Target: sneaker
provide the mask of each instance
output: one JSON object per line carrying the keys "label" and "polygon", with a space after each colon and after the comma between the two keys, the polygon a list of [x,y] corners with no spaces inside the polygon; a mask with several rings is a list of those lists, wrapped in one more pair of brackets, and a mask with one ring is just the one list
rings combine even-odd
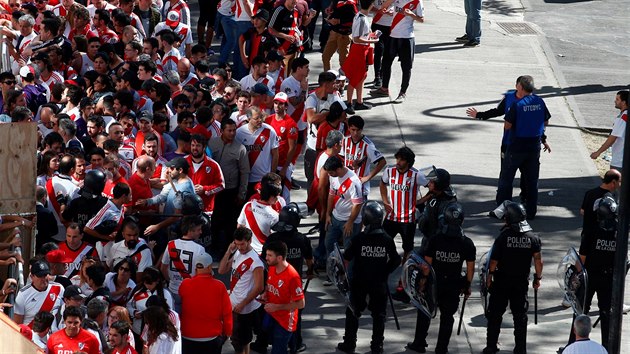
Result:
{"label": "sneaker", "polygon": [[214,50],[210,49],[207,50],[207,55],[210,56],[214,56],[215,54]]}
{"label": "sneaker", "polygon": [[458,42],[465,43],[469,41],[469,39],[467,35],[468,34],[464,34],[463,36],[455,38],[455,41]]}
{"label": "sneaker", "polygon": [[414,342],[410,342],[404,347],[407,349],[420,353],[426,353],[426,345],[424,345],[418,344]]}
{"label": "sneaker", "polygon": [[406,99],[406,94],[404,93],[400,93],[397,98],[392,103],[399,104],[403,103]]}
{"label": "sneaker", "polygon": [[476,47],[480,45],[480,42],[473,40],[471,40],[467,42],[464,45],[464,47]]}
{"label": "sneaker", "polygon": [[568,297],[566,293],[561,303],[562,306],[566,308],[568,308],[572,307],[572,304]]}
{"label": "sneaker", "polygon": [[374,81],[373,87],[376,89],[378,89],[382,87],[382,79],[380,77],[376,77]]}
{"label": "sneaker", "polygon": [[355,113],[355,111],[352,106],[353,106],[351,102],[346,102],[346,104],[347,108],[346,108],[345,112],[350,115],[354,115]]}
{"label": "sneaker", "polygon": [[410,298],[407,294],[403,289],[400,288],[396,290],[397,291],[393,294],[392,295],[392,299],[398,301],[405,303],[410,303]]}
{"label": "sneaker", "polygon": [[333,285],[333,282],[329,279],[328,278],[322,283],[324,287],[325,286],[329,286]]}
{"label": "sneaker", "polygon": [[294,190],[300,190],[301,188],[301,187],[294,178],[293,180],[292,178],[291,183],[291,189]]}
{"label": "sneaker", "polygon": [[483,349],[482,354],[495,354],[499,352],[499,349],[495,347],[496,348],[491,348],[487,347]]}
{"label": "sneaker", "polygon": [[364,102],[361,103],[357,102],[353,105],[354,110],[368,110],[372,108],[373,107],[369,105]]}
{"label": "sneaker", "polygon": [[624,304],[623,307],[623,311],[621,311],[625,314],[629,313],[630,311],[630,305]]}
{"label": "sneaker", "polygon": [[303,343],[299,345],[297,349],[297,352],[302,352],[306,351],[307,347],[308,346],[304,343]]}
{"label": "sneaker", "polygon": [[353,354],[357,344],[346,342],[345,341],[343,342],[338,343],[337,348],[339,351],[350,354]]}
{"label": "sneaker", "polygon": [[377,97],[388,97],[389,95],[389,90],[386,88],[380,87],[382,88],[380,88],[373,90],[370,91],[370,95]]}

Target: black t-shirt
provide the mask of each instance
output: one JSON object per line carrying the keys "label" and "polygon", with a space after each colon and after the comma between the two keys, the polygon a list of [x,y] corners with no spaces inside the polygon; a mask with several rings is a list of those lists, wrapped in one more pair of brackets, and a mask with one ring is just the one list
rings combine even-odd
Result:
{"label": "black t-shirt", "polygon": [[476,257],[476,249],[471,239],[466,236],[448,236],[440,234],[436,237],[432,238],[429,242],[425,256],[432,258],[432,265],[437,277],[452,277],[461,275],[463,261],[475,261]]}
{"label": "black t-shirt", "polygon": [[71,285],[72,285],[72,283],[66,276],[60,275],[56,275],[54,281],[60,284],[65,288]]}
{"label": "black t-shirt", "polygon": [[597,228],[591,232],[584,234],[580,245],[579,254],[587,257],[584,265],[589,273],[589,276],[606,271],[612,271],[614,266],[616,246],[616,231],[605,231],[600,228]]}
{"label": "black t-shirt", "polygon": [[594,210],[594,204],[596,200],[602,198],[605,194],[610,193],[609,191],[600,187],[596,187],[586,192],[580,209],[584,210],[583,221],[583,235],[598,229],[597,219],[597,215]]}
{"label": "black t-shirt", "polygon": [[[284,242],[287,246],[288,251],[286,261],[294,267],[299,274],[301,274],[303,265],[304,259],[313,259],[312,248],[310,242],[304,235],[298,232],[297,233],[289,232],[277,232],[270,235],[265,242],[265,244],[277,240]],[[264,256],[266,252],[266,247],[263,245],[262,255]]]}
{"label": "black t-shirt", "polygon": [[349,35],[352,31],[352,25],[354,17],[358,13],[356,2],[347,0],[345,1],[341,0],[332,5],[333,6],[333,10],[330,17],[331,18],[340,20],[339,24],[331,26],[331,29],[334,31],[344,35]]}
{"label": "black t-shirt", "polygon": [[539,236],[530,231],[523,233],[518,232],[510,228],[505,228],[495,241],[492,249],[491,260],[498,260],[497,269],[497,274],[515,277],[525,277],[529,276],[533,254],[541,252],[541,241]]}
{"label": "black t-shirt", "polygon": [[[297,12],[297,9],[292,11],[287,9],[285,6],[280,6],[276,8],[268,25],[268,27],[272,28],[278,32],[288,34],[293,30],[297,30],[297,24],[294,26],[295,17],[299,16]],[[289,45],[285,39],[279,39],[281,47],[285,49],[286,54],[291,54],[297,51],[298,47],[295,43]]]}
{"label": "black t-shirt", "polygon": [[[80,197],[73,199],[66,208],[62,214],[62,216],[65,220],[69,220],[78,223],[81,231],[83,231],[83,229],[90,219],[92,219],[101,209],[107,202],[107,198],[101,196],[91,199],[81,196]],[[93,237],[85,234],[83,240],[91,244],[95,244],[99,239]]]}
{"label": "black t-shirt", "polygon": [[381,229],[377,229],[368,233],[362,232],[351,238],[350,242],[343,255],[344,259],[355,262],[352,265],[352,282],[364,285],[385,282],[389,274],[399,266],[401,258],[397,252],[395,244],[392,238]]}

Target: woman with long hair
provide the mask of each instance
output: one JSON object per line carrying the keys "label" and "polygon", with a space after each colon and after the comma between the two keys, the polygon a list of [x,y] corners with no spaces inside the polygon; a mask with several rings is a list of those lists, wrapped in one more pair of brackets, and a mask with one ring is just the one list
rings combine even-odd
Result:
{"label": "woman with long hair", "polygon": [[81,262],[81,266],[78,274],[72,277],[71,280],[72,284],[78,286],[86,296],[90,296],[93,291],[90,287],[88,283],[88,278],[86,274],[86,269],[95,264],[100,263],[98,260],[96,260],[90,256],[85,256]]}
{"label": "woman with long hair", "polygon": [[[110,306],[110,307],[107,313],[107,321],[104,325],[104,333],[109,333],[109,329],[112,325],[114,323],[118,321],[123,321],[127,323],[131,326],[132,322],[130,318],[129,313],[125,307],[119,306]],[[136,343],[134,335],[129,335],[129,342],[132,347],[135,347],[135,343]]]}
{"label": "woman with long hair", "polygon": [[37,178],[36,183],[37,185],[45,187],[48,180],[52,178],[55,174],[59,166],[59,158],[57,153],[51,150],[49,150],[43,154],[37,170]]}
{"label": "woman with long hair", "polygon": [[132,291],[136,286],[135,282],[132,280],[136,278],[137,266],[134,260],[130,257],[126,257],[120,261],[114,266],[113,271],[106,275],[104,285],[110,290],[112,303],[121,306],[125,306],[131,295]]}
{"label": "woman with long hair", "polygon": [[4,96],[4,103],[3,110],[0,115],[0,122],[7,123],[11,123],[11,113],[16,107],[21,106],[27,107],[26,99],[22,90],[9,89]]}
{"label": "woman with long hair", "polygon": [[171,293],[166,289],[164,287],[164,279],[162,274],[156,267],[146,267],[142,276],[142,282],[136,286],[132,293],[131,297],[127,304],[127,308],[133,319],[132,331],[137,334],[141,334],[142,330],[142,314],[147,308],[147,300],[152,296],[156,296],[162,299],[168,304],[169,308],[173,307],[173,301]]}
{"label": "woman with long hair", "polygon": [[87,88],[87,93],[90,98],[95,105],[102,97],[107,96],[113,95],[116,90],[112,79],[109,75],[103,74],[99,74],[94,80],[91,87]]}
{"label": "woman with long hair", "polygon": [[181,354],[181,341],[177,330],[169,318],[169,316],[162,306],[151,306],[144,311],[143,314],[144,321],[147,328],[147,333],[145,349],[142,354]]}

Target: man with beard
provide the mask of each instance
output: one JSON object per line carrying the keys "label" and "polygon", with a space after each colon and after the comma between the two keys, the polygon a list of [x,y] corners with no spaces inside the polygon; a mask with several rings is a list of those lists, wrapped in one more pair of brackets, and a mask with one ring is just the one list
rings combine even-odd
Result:
{"label": "man with beard", "polygon": [[85,156],[81,153],[80,152],[75,154],[76,163],[74,172],[71,176],[73,181],[77,186],[81,187],[85,178],[86,174],[86,163]]}
{"label": "man with beard", "polygon": [[207,139],[200,135],[194,134],[191,138],[191,154],[186,157],[192,172],[190,176],[194,184],[195,192],[200,196],[203,201],[205,212],[210,214],[214,209],[214,203],[215,195],[225,188],[224,178],[219,164],[205,154],[205,149],[207,145]]}
{"label": "man with beard", "polygon": [[150,248],[144,239],[139,238],[140,230],[137,224],[133,220],[125,223],[122,232],[123,240],[115,243],[111,248],[107,262],[108,266],[112,269],[114,264],[116,264],[127,257],[131,257],[135,261],[138,266],[136,281],[141,283],[143,273],[145,269],[153,264],[152,255]]}
{"label": "man with beard", "polygon": [[111,354],[137,354],[136,350],[129,344],[130,329],[130,325],[124,321],[120,320],[113,323],[109,329],[108,337],[108,342],[109,346],[112,350]]}
{"label": "man with beard", "polygon": [[78,352],[90,354],[99,354],[100,350],[99,342],[97,338],[86,330],[81,328],[83,315],[79,307],[70,306],[63,312],[63,318],[65,326],[63,330],[59,330],[50,336],[47,343],[47,352],[51,353],[66,352]]}

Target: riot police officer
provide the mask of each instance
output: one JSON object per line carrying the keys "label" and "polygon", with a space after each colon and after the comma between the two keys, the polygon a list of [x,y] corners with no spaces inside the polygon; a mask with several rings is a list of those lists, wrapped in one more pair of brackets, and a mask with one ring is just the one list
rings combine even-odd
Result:
{"label": "riot police officer", "polygon": [[535,269],[533,284],[534,290],[539,288],[542,274],[543,264],[541,253],[541,242],[539,236],[533,233],[532,229],[526,220],[527,214],[524,207],[520,203],[510,202],[506,204],[505,223],[501,233],[494,243],[491,254],[487,280],[487,284],[490,294],[487,317],[488,321],[487,334],[487,346],[483,349],[483,354],[492,354],[498,352],[497,344],[503,315],[509,301],[514,323],[515,347],[513,353],[518,354],[526,353],[527,321],[527,313],[528,305],[527,296],[531,263],[533,257]]}
{"label": "riot police officer", "polygon": [[[282,208],[279,214],[279,220],[272,228],[273,232],[267,239],[262,250],[262,254],[266,254],[266,244],[278,240],[284,242],[287,246],[287,255],[286,260],[301,274],[303,267],[304,261],[306,261],[307,269],[307,277],[313,278],[313,254],[310,242],[305,235],[298,231],[301,218],[301,211],[299,204],[292,202]],[[291,351],[302,351],[306,350],[306,345],[302,342],[301,327],[302,308],[298,312],[298,322],[297,327],[290,344]],[[307,211],[306,205],[302,203],[303,207],[302,210]]]}
{"label": "riot police officer", "polygon": [[[474,272],[476,249],[471,239],[465,235],[462,228],[464,213],[461,205],[456,202],[449,203],[440,218],[440,226],[437,237],[432,238],[428,244],[424,258],[428,264],[432,265],[436,276],[437,288],[437,299],[440,312],[440,324],[435,354],[447,353],[454,322],[453,316],[457,310],[459,303],[459,295],[463,293],[466,299],[471,293],[470,288]],[[420,311],[418,312],[415,337],[413,343],[408,343],[407,348],[419,352],[424,352],[427,345],[426,339],[431,319]],[[466,275],[462,277],[462,264],[466,261]]]}
{"label": "riot police officer", "polygon": [[[588,232],[584,232],[579,250],[579,255],[588,275],[588,280],[586,296],[584,307],[584,315],[589,312],[593,295],[597,294],[602,340],[602,345],[608,350],[609,321],[611,308],[612,282],[616,246],[617,218],[618,206],[612,195],[608,193],[596,201],[594,206],[597,218],[597,227]],[[571,331],[568,344],[575,342],[575,333]]]}
{"label": "riot police officer", "polygon": [[[387,294],[387,283],[389,274],[395,270],[401,262],[401,258],[397,251],[393,239],[384,232],[382,225],[384,214],[383,206],[374,201],[369,201],[364,205],[362,213],[362,220],[365,227],[364,231],[351,238],[343,256],[345,260],[351,262],[350,297],[351,306],[346,308],[345,332],[344,341],[338,344],[337,349],[346,353],[353,353],[356,346],[357,334],[361,313],[367,306],[371,313],[373,321],[373,329],[371,347],[371,353],[383,353],[384,330],[386,314]],[[366,299],[369,295],[369,306]]]}
{"label": "riot police officer", "polygon": [[[101,170],[91,170],[86,173],[82,188],[79,191],[79,197],[72,200],[62,213],[62,218],[66,221],[78,222],[81,232],[83,232],[84,225],[98,213],[107,202],[107,198],[102,195],[106,182],[106,176]],[[100,240],[85,234],[83,240],[93,244]]]}

